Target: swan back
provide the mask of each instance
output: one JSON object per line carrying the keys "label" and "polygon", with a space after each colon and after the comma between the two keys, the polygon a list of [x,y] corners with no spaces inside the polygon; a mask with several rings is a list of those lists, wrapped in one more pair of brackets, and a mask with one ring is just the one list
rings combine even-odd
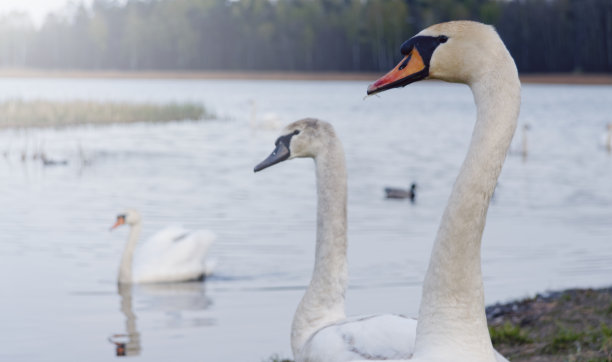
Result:
{"label": "swan back", "polygon": [[376,359],[409,359],[413,352],[417,320],[399,315],[389,314],[351,317],[320,329],[310,337],[296,358],[296,361],[329,361],[331,355],[334,361],[351,361],[365,359],[369,360]]}
{"label": "swan back", "polygon": [[139,283],[156,282],[171,282],[204,279],[209,273],[205,261],[209,249],[216,237],[211,231],[205,230],[190,231],[180,226],[170,226],[160,231],[143,243],[135,257],[134,266],[134,281]]}

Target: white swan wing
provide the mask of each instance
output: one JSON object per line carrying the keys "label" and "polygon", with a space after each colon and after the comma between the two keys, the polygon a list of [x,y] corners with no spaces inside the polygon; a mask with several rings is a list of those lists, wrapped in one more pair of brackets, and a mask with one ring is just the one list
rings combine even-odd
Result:
{"label": "white swan wing", "polygon": [[162,230],[151,237],[147,242],[143,244],[136,257],[134,269],[134,279],[139,282],[168,282],[192,280],[207,274],[208,269],[205,262],[205,258],[209,248],[215,239],[215,235],[209,231],[197,231],[193,232],[178,226],[172,226]]}
{"label": "white swan wing", "polygon": [[350,318],[340,322],[324,327],[313,334],[301,350],[296,361],[347,361],[367,359],[409,359],[413,352],[417,321],[413,319],[398,315],[386,314]]}

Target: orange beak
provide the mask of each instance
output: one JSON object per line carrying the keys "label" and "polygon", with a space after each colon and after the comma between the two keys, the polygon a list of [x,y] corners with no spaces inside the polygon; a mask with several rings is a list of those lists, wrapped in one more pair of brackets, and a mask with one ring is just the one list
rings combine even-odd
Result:
{"label": "orange beak", "polygon": [[369,95],[381,92],[393,88],[402,87],[418,80],[424,79],[428,74],[428,70],[416,46],[411,52],[402,59],[397,66],[373,83],[368,86],[367,93]]}
{"label": "orange beak", "polygon": [[122,216],[118,216],[116,221],[114,225],[109,229],[112,230],[124,224],[125,224],[125,217]]}

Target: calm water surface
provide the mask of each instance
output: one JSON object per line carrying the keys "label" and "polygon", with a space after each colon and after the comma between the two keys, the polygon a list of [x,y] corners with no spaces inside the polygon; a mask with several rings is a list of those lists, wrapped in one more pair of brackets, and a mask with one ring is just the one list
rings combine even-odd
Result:
{"label": "calm water surface", "polygon": [[[220,117],[215,121],[0,131],[0,150],[9,154],[0,160],[0,204],[5,207],[0,220],[0,314],[2,318],[0,361],[69,360],[105,361],[115,358],[115,343],[124,342],[134,361],[260,361],[274,354],[290,357],[289,332],[292,315],[312,271],[316,198],[312,160],[293,160],[254,175],[251,168],[270,153],[279,131],[265,129],[266,121],[285,123],[311,115],[333,122],[346,148],[349,180],[349,245],[350,287],[346,297],[348,314],[394,312],[416,315],[429,254],[441,215],[470,138],[476,111],[468,87],[438,83],[421,83],[364,100],[365,82],[234,81],[3,79],[0,98],[141,101],[201,101]],[[482,252],[487,304],[517,298],[552,289],[608,285],[612,284],[612,158],[599,144],[607,122],[612,122],[612,87],[524,85],[520,126],[529,123],[527,160],[513,152],[507,159],[488,216]],[[145,286],[117,290],[116,272],[128,229],[108,231],[117,213],[130,206],[143,213],[144,238],[171,223],[212,230],[219,236],[210,256],[217,260],[216,275],[205,283]],[[413,180],[420,186],[416,204],[383,200],[384,186],[408,186]],[[44,167],[35,161],[21,162],[20,153],[41,146],[51,158],[68,159],[68,166]],[[522,135],[518,131],[512,147],[519,151]],[[79,148],[90,164],[80,166]]]}

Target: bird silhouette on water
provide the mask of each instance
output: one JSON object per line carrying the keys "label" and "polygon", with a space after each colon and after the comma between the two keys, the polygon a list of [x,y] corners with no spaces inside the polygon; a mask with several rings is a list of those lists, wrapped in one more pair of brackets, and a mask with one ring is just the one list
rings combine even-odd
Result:
{"label": "bird silhouette on water", "polygon": [[391,187],[387,187],[384,189],[386,196],[386,198],[391,199],[410,199],[411,203],[415,201],[416,194],[416,190],[417,186],[416,183],[412,183],[409,189],[395,188]]}

